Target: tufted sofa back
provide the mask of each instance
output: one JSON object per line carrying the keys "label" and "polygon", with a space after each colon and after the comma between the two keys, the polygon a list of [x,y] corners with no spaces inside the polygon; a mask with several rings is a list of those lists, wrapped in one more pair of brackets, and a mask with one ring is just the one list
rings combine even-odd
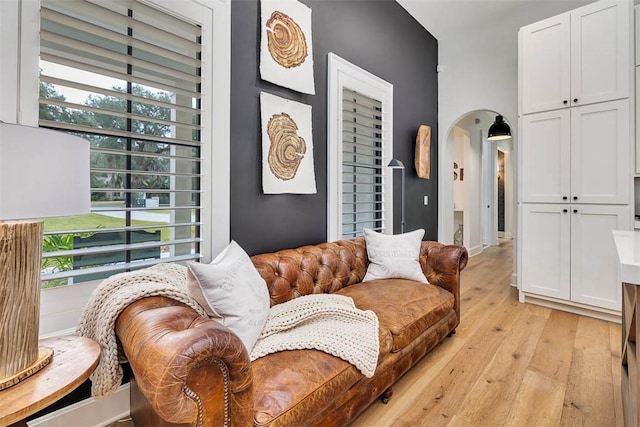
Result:
{"label": "tufted sofa back", "polygon": [[332,293],[346,286],[361,282],[365,275],[368,263],[365,240],[361,237],[349,240],[342,240],[300,247],[295,249],[287,249],[272,253],[255,255],[251,258],[258,271],[267,283],[271,299],[271,306],[288,301],[299,296],[322,293]]}

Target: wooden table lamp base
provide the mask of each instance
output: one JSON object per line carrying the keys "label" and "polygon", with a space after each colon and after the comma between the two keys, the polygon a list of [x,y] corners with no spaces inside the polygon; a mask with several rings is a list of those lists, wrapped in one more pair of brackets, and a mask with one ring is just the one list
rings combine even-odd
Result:
{"label": "wooden table lamp base", "polygon": [[0,390],[16,383],[38,371],[50,361],[52,356],[49,349],[39,349],[40,279],[43,223],[35,221],[13,221],[9,222],[0,222]]}
{"label": "wooden table lamp base", "polygon": [[53,350],[49,348],[39,348],[39,354],[37,360],[33,364],[14,375],[7,378],[0,378],[0,390],[3,390],[14,385],[36,373],[50,363],[53,357]]}

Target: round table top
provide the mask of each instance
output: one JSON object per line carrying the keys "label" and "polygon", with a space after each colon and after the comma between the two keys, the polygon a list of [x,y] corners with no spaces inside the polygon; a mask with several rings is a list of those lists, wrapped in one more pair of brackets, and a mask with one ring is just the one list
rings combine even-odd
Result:
{"label": "round table top", "polygon": [[39,346],[51,348],[54,353],[51,362],[35,374],[4,390],[0,391],[0,425],[8,425],[20,421],[52,404],[72,391],[85,381],[91,374],[97,365],[100,357],[100,346],[94,341],[88,338],[76,336],[65,336],[39,340]]}

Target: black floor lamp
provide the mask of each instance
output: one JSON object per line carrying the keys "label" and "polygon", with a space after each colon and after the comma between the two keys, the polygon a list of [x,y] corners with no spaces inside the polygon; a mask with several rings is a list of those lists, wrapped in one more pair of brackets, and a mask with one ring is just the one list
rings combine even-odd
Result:
{"label": "black floor lamp", "polygon": [[392,169],[401,169],[401,233],[406,233],[405,210],[405,167],[402,161],[396,159],[392,159],[388,165]]}

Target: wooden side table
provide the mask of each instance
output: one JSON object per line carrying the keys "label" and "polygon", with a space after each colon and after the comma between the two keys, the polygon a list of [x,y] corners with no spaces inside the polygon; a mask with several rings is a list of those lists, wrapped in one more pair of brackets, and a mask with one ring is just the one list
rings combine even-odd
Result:
{"label": "wooden side table", "polygon": [[[38,346],[52,348],[54,352],[51,362],[40,371],[19,383],[0,392],[0,425],[9,425],[20,422],[29,416],[49,406],[75,389],[87,379],[98,364],[100,353],[100,346],[94,341],[88,338],[76,336],[66,336],[41,340]],[[23,422],[16,425],[27,425]]]}

